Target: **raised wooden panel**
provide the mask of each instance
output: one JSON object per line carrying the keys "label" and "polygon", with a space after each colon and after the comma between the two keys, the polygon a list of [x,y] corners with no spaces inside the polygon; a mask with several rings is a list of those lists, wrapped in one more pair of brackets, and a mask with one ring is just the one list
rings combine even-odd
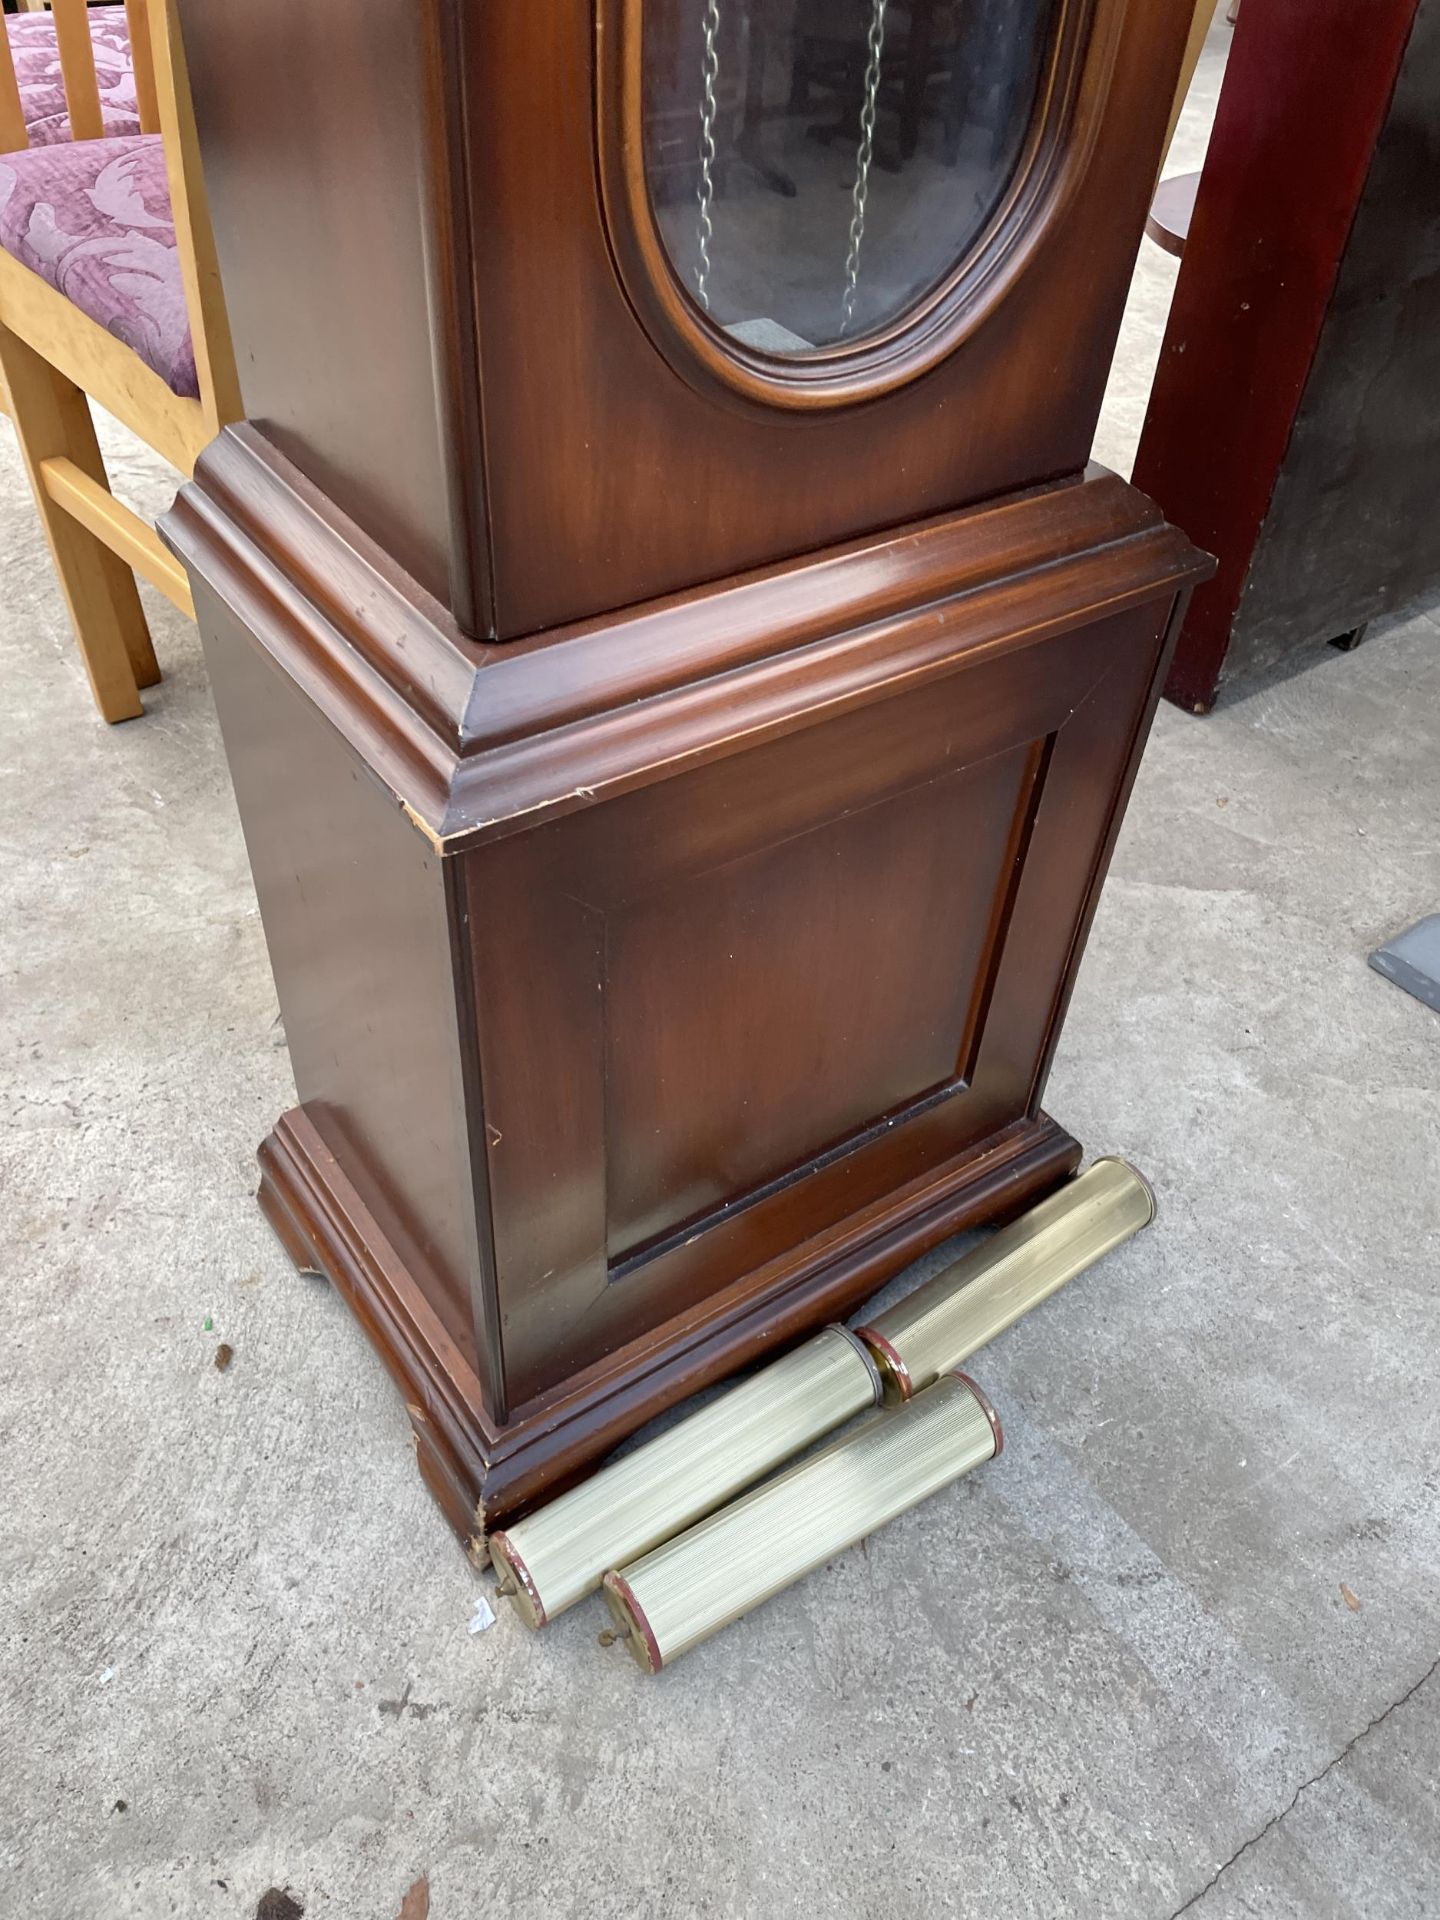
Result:
{"label": "raised wooden panel", "polygon": [[[960,770],[627,904],[606,917],[604,950],[607,1241],[612,1273],[663,1238],[684,1237],[868,1127],[896,1122],[914,1103],[952,1092],[960,1082],[997,925],[1007,857],[1030,810],[1041,754],[1019,747],[976,768]],[[921,910],[897,939],[901,913],[917,901]]]}
{"label": "raised wooden panel", "polygon": [[[776,1244],[797,1244],[1037,1108],[1047,1047],[1101,864],[1108,823],[1142,718],[1169,608],[1164,603],[967,664],[938,686],[899,695],[475,852],[465,862],[507,1403],[518,1406],[641,1331],[730,1285]],[[543,966],[515,968],[516,952],[544,956]]]}

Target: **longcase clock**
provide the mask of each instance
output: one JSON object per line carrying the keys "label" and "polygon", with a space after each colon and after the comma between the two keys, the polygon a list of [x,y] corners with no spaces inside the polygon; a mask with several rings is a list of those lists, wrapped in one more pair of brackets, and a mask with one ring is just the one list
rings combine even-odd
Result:
{"label": "longcase clock", "polygon": [[850,1309],[906,1262],[955,1229],[1014,1211],[1072,1170],[1081,1148],[1041,1107],[1046,1075],[1183,600],[1206,563],[1138,492],[1086,461],[1191,11],[1189,0],[442,0],[355,6],[348,0],[185,0],[182,13],[223,271],[251,418],[216,441],[167,523],[192,580],[300,1095],[262,1148],[261,1202],[292,1256],[343,1292],[403,1388],[425,1477],[463,1537],[540,1499],[669,1403]]}

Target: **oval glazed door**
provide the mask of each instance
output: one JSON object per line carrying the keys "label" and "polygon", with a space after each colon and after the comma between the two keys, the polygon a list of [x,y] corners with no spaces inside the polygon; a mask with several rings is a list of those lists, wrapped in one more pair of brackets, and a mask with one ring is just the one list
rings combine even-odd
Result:
{"label": "oval glazed door", "polygon": [[1126,0],[599,0],[597,70],[600,174],[611,244],[633,305],[679,372],[771,407],[817,409],[873,398],[930,371],[1004,298],[1086,168],[1102,110]]}

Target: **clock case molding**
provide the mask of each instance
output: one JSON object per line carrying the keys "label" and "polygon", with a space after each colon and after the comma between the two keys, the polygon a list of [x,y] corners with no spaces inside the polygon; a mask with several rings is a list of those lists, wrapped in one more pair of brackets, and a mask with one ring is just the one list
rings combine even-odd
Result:
{"label": "clock case molding", "polygon": [[[423,1474],[462,1538],[536,1502],[668,1404],[846,1312],[940,1238],[1037,1199],[1077,1164],[1081,1149],[1041,1108],[1045,1079],[1186,595],[1209,565],[1142,495],[1085,460],[1186,28],[1186,7],[1095,6],[1112,27],[1105,120],[1063,202],[998,304],[976,307],[934,369],[862,402],[785,410],[680,374],[631,305],[609,247],[594,154],[594,21],[580,6],[430,8],[423,36],[398,30],[408,8],[302,15],[292,60],[256,94],[270,0],[243,11],[195,0],[183,10],[219,243],[252,417],[211,446],[164,529],[189,570],[301,1099],[262,1147],[261,1203],[296,1263],[331,1277],[403,1388]],[[324,225],[338,163],[364,171],[367,86],[408,126],[424,234],[387,226],[391,269],[358,306],[360,235]],[[345,116],[302,117],[303,75],[324,49]],[[317,181],[315,208],[277,191],[287,148]],[[518,328],[546,270],[576,297],[536,308],[523,353]],[[486,73],[508,75],[516,102],[480,115]],[[507,175],[496,151],[504,123],[525,153]],[[257,123],[226,120],[231,90],[260,106]],[[547,136],[523,119],[545,73]],[[297,323],[323,306],[338,323],[334,340]]]}

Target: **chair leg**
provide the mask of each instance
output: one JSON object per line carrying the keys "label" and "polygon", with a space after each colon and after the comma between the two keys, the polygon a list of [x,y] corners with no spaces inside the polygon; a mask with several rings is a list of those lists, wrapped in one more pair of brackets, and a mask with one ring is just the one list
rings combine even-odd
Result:
{"label": "chair leg", "polygon": [[132,571],[122,560],[50,497],[39,470],[42,460],[65,456],[100,484],[109,487],[85,394],[18,336],[0,324],[0,366],[12,418],[95,700],[103,719],[112,723],[143,714],[138,688],[155,684],[161,678]]}

